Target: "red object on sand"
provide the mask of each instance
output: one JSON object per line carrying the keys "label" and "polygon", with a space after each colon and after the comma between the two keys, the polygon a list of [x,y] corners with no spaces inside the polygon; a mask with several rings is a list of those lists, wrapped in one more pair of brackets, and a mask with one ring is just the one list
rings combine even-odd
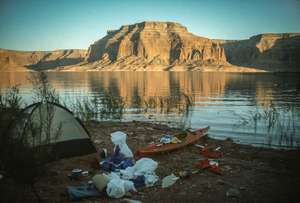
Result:
{"label": "red object on sand", "polygon": [[210,167],[210,164],[208,159],[203,160],[199,161],[196,165],[198,168],[205,169]]}
{"label": "red object on sand", "polygon": [[219,166],[213,165],[212,165],[207,169],[214,173],[222,176],[224,175],[222,171],[220,170]]}
{"label": "red object on sand", "polygon": [[223,156],[224,155],[223,152],[219,151],[213,151],[207,148],[208,147],[203,147],[205,148],[201,149],[200,153],[204,156],[208,158],[219,158]]}
{"label": "red object on sand", "polygon": [[184,147],[193,143],[197,141],[208,134],[209,127],[204,128],[200,129],[199,129],[193,132],[187,132],[185,137],[182,141],[182,142],[174,144],[175,143],[161,144],[163,143],[152,144],[138,150],[137,149],[136,156],[138,156],[139,157],[147,155],[152,155],[167,152],[173,151]]}
{"label": "red object on sand", "polygon": [[196,167],[200,168],[201,169],[207,169],[212,172],[216,174],[224,176],[222,175],[224,175],[223,172],[222,172],[217,164],[211,164],[211,162],[207,159],[203,159],[205,160],[202,160],[197,163],[196,162]]}

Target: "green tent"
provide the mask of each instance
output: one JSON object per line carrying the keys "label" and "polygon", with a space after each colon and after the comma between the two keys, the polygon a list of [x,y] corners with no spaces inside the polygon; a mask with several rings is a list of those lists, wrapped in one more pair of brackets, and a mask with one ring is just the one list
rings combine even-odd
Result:
{"label": "green tent", "polygon": [[84,155],[97,152],[92,143],[88,132],[80,120],[76,118],[70,110],[56,103],[35,103],[23,109],[18,119],[10,127],[11,132],[10,135],[21,137],[26,139],[26,142],[33,147],[40,146],[44,146],[51,147],[52,154],[57,158],[61,158]]}

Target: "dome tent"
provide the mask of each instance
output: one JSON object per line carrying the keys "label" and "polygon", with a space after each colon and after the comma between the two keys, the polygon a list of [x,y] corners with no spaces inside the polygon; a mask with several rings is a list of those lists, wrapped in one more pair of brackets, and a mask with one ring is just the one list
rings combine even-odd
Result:
{"label": "dome tent", "polygon": [[13,136],[25,138],[27,143],[31,146],[50,146],[51,148],[52,156],[56,158],[61,158],[84,155],[97,152],[92,143],[88,132],[80,120],[76,118],[70,110],[56,103],[49,103],[51,102],[44,103],[38,102],[40,103],[35,103],[28,106],[22,110],[19,117],[10,127],[11,135]]}

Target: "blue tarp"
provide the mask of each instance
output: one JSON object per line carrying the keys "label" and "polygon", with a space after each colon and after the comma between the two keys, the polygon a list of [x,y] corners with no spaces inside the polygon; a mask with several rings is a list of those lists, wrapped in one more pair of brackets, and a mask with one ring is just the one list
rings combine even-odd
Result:
{"label": "blue tarp", "polygon": [[113,155],[104,160],[100,162],[100,166],[103,170],[110,171],[115,171],[123,169],[127,169],[126,168],[134,165],[134,161],[133,158],[126,158],[121,152],[120,154],[120,150],[119,146],[117,146]]}
{"label": "blue tarp", "polygon": [[[93,197],[97,197],[104,196],[105,194],[105,192],[99,192],[95,186],[94,184],[83,184],[85,185],[77,186],[68,186],[67,188],[67,192],[71,200],[79,200],[85,198]],[[104,189],[103,191],[105,191]]]}

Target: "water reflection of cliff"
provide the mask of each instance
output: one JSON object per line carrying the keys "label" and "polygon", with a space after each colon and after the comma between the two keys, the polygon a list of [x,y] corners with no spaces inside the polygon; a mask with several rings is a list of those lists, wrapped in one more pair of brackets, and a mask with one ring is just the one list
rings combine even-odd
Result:
{"label": "water reflection of cliff", "polygon": [[[295,89],[294,80],[286,81],[281,77],[277,77],[273,75],[264,75],[213,73],[187,72],[101,72],[53,73],[48,73],[49,80],[56,90],[63,96],[67,94],[71,99],[77,96],[100,96],[109,95],[117,97],[122,97],[127,107],[143,107],[148,100],[156,100],[156,102],[161,102],[162,98],[171,98],[170,101],[175,109],[175,104],[184,103],[186,98],[182,95],[187,95],[192,98],[194,105],[206,105],[217,97],[222,99],[228,95],[237,94],[238,97],[243,98],[244,96],[255,106],[260,105],[265,106],[270,104],[274,99],[274,94],[280,93],[283,84],[288,89]],[[0,88],[4,88],[20,84],[22,88],[29,90],[31,85],[29,80],[30,74],[18,72],[0,73]],[[297,99],[299,97],[289,97],[285,96],[283,99],[287,98],[289,101]]]}
{"label": "water reflection of cliff", "polygon": [[[197,95],[196,100],[202,97],[208,97],[213,94],[216,95],[220,95],[224,94],[225,85],[229,77],[226,77],[226,74],[212,74],[179,73],[157,72],[146,73],[144,72],[104,72],[100,73],[49,73],[48,75],[51,83],[57,91],[76,91],[91,92],[95,94],[102,94],[106,92],[114,96],[121,96],[126,102],[129,105],[136,100],[136,97],[140,97],[143,101],[153,97],[178,97],[182,94],[191,95]],[[6,87],[21,84],[21,86],[30,86],[30,82],[28,81],[29,73],[5,73],[0,75],[0,87]]]}
{"label": "water reflection of cliff", "polygon": [[90,83],[89,87],[92,88],[92,92],[107,92],[114,96],[119,96],[123,98],[127,106],[135,106],[138,101],[143,106],[143,101],[147,101],[155,99],[167,98],[171,98],[173,103],[177,104],[184,103],[186,98],[184,95],[190,96],[193,100],[195,102],[206,100],[213,95],[223,96],[225,89],[225,85],[229,77],[226,77],[226,74],[209,74],[181,73],[155,72],[151,73],[137,72],[121,72],[113,73],[92,74],[88,74],[88,80]]}
{"label": "water reflection of cliff", "polygon": [[259,82],[257,82],[256,87],[256,95],[255,100],[257,105],[260,106],[265,107],[265,108],[270,106],[275,99],[274,98],[273,88],[271,87],[265,87]]}

